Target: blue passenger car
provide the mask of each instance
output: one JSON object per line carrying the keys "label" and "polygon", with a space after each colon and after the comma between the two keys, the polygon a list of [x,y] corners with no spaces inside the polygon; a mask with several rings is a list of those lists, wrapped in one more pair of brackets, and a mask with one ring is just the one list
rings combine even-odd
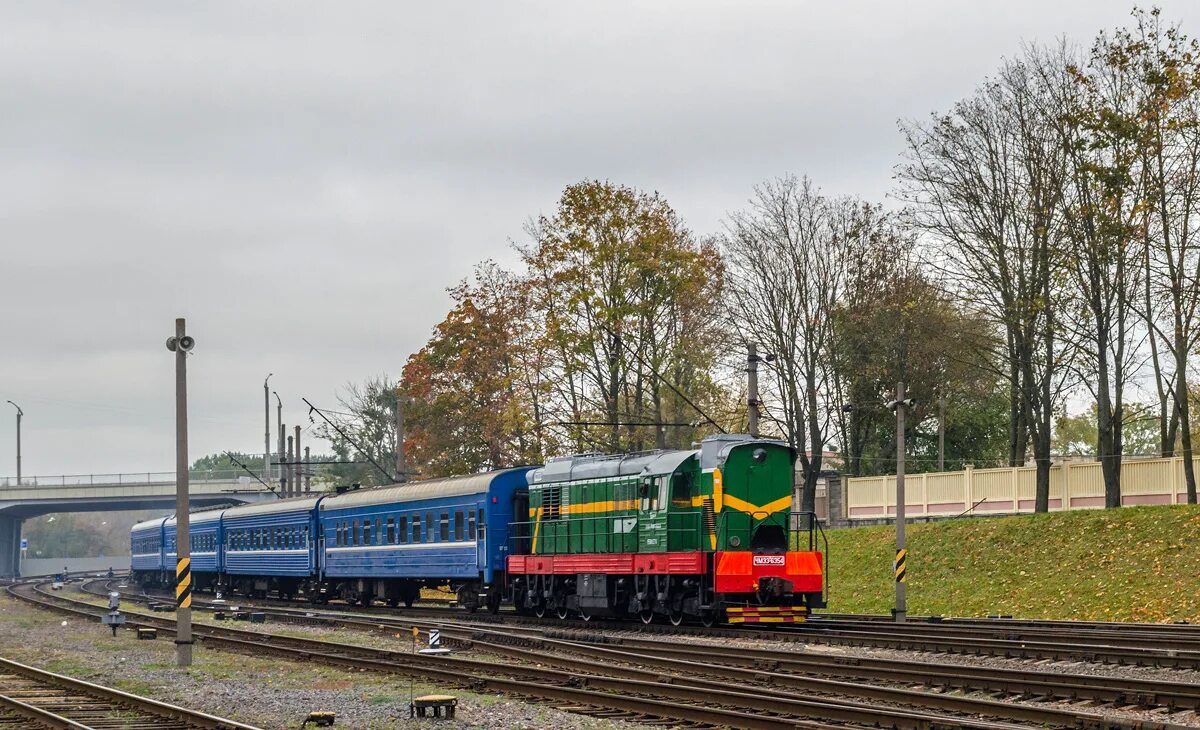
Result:
{"label": "blue passenger car", "polygon": [[457,592],[460,604],[473,609],[484,603],[497,606],[501,592],[496,584],[502,577],[508,545],[508,525],[513,519],[513,492],[524,487],[526,467],[481,474],[359,490],[326,499],[320,505],[322,549],[321,573],[328,594],[364,604],[380,598],[395,606],[400,600],[409,606],[419,595],[420,587],[450,584]]}
{"label": "blue passenger car", "polygon": [[236,507],[225,510],[222,516],[224,579],[234,591],[263,596],[269,591],[276,591],[283,596],[291,596],[303,591],[313,595],[316,591],[315,580],[317,576],[317,508],[325,496],[295,498],[268,503]]}
{"label": "blue passenger car", "polygon": [[157,582],[161,579],[164,568],[162,549],[163,541],[163,525],[167,518],[157,518],[135,524],[131,529],[131,571],[135,579],[141,582]]}
{"label": "blue passenger car", "polygon": [[[189,540],[193,585],[198,589],[206,589],[214,586],[222,569],[220,557],[223,540],[222,519],[223,509],[216,509],[189,514]],[[172,516],[163,522],[163,535],[165,547],[163,559],[163,571],[173,575],[177,561],[177,552],[176,517]]]}

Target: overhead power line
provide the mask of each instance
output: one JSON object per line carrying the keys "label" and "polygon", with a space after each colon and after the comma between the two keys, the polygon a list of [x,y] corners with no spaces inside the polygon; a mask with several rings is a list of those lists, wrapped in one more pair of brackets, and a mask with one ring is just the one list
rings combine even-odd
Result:
{"label": "overhead power line", "polygon": [[322,410],[314,405],[305,398],[302,398],[303,402],[310,407],[309,415],[311,421],[311,414],[315,412],[319,416],[332,428],[352,445],[390,482],[398,482],[401,480],[396,476],[391,474],[387,471],[375,461],[368,451],[355,441],[322,412]]}

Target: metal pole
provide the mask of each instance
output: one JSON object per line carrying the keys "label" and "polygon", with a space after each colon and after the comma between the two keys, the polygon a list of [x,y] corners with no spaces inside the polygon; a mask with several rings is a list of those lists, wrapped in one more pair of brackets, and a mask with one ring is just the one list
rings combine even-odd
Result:
{"label": "metal pole", "polygon": [[293,496],[299,495],[302,482],[303,470],[301,460],[301,428],[298,424],[295,428],[294,456],[293,463],[295,464],[291,492]]}
{"label": "metal pole", "polygon": [[269,373],[264,382],[264,411],[265,427],[264,450],[264,462],[263,473],[264,481],[270,482],[273,479],[272,475],[270,435],[270,410],[269,406],[270,392],[268,382],[273,373]]}
{"label": "metal pole", "polygon": [[757,370],[758,358],[756,352],[756,346],[753,342],[747,345],[748,354],[747,359],[748,391],[747,403],[749,408],[748,425],[749,435],[754,438],[758,438],[759,432],[758,426],[759,416],[758,383],[757,378]]}
{"label": "metal pole", "polygon": [[21,486],[22,478],[21,434],[21,428],[23,415],[23,411],[19,405],[8,399],[9,404],[13,405],[17,412],[16,419],[16,473],[17,487]]}
{"label": "metal pole", "polygon": [[395,429],[395,477],[398,483],[403,483],[407,481],[406,464],[406,458],[404,442],[405,434],[403,405],[404,397],[398,387],[395,392],[396,399],[394,425]]}
{"label": "metal pole", "polygon": [[278,443],[277,448],[278,459],[280,463],[277,474],[281,493],[284,485],[284,479],[283,462],[285,458],[284,451],[284,425],[282,421],[282,404],[277,392],[273,392],[277,402]]}
{"label": "metal pole", "polygon": [[905,520],[905,387],[903,382],[898,382],[896,392],[897,445],[896,506],[896,556],[894,564],[895,584],[895,601],[894,616],[896,622],[904,622],[906,617],[906,545]]}
{"label": "metal pole", "polygon": [[944,471],[945,435],[945,396],[940,394],[939,399],[938,440],[938,472]]}
{"label": "metal pole", "polygon": [[185,334],[185,319],[179,317],[176,321],[176,336],[168,341],[168,347],[175,352],[176,372],[176,549],[177,558],[176,575],[177,626],[176,630],[177,666],[189,667],[192,662],[190,545],[188,437],[187,432],[187,402],[186,363],[187,351],[191,349],[195,342]]}
{"label": "metal pole", "polygon": [[287,438],[287,456],[285,462],[285,469],[286,473],[285,484],[283,492],[285,498],[291,496],[293,488],[294,470],[292,465],[293,459],[293,438],[290,434]]}

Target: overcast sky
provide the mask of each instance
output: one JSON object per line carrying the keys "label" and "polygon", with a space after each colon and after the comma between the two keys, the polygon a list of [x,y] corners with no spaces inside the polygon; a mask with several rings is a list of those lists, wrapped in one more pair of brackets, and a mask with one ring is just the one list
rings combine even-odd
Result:
{"label": "overcast sky", "polygon": [[[884,200],[901,145],[895,122],[948,107],[1027,41],[1052,41],[1063,34],[1086,44],[1098,30],[1127,22],[1129,2],[696,2],[415,3],[3,3],[0,8],[0,397],[24,407],[24,474],[170,470],[173,464],[173,363],[163,343],[181,315],[199,344],[189,361],[192,457],[228,449],[262,451],[262,381],[268,372],[285,403],[285,422],[308,424],[301,395],[327,407],[345,382],[398,371],[447,310],[446,290],[486,257],[509,263],[527,217],[552,210],[563,186],[591,176],[662,192],[698,234],[715,232],[728,212],[743,206],[755,183],[783,173],[808,174],[828,191]],[[0,475],[15,474],[14,410],[0,402]],[[1200,34],[1188,3],[1163,2],[1166,16]]]}

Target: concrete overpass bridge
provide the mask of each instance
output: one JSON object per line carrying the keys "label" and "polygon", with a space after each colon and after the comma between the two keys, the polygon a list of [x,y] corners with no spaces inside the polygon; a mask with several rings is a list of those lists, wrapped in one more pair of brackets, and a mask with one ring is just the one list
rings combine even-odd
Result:
{"label": "concrete overpass bridge", "polygon": [[[174,471],[157,473],[98,474],[22,477],[19,484],[16,479],[0,478],[0,577],[15,576],[19,570],[21,530],[23,520],[51,513],[156,509],[174,510],[176,496],[176,476]],[[189,474],[190,505],[201,507],[275,500],[276,495],[241,472],[196,470]]]}

